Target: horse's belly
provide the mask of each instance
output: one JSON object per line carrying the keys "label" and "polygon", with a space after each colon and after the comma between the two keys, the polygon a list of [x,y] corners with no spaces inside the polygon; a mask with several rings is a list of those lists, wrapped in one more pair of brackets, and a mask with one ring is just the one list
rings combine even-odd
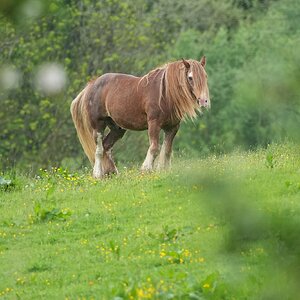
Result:
{"label": "horse's belly", "polygon": [[130,130],[134,130],[139,131],[148,129],[147,128],[147,122],[144,122],[140,121],[140,122],[136,120],[121,120],[117,119],[116,121],[113,117],[113,119],[118,126],[124,129]]}
{"label": "horse's belly", "polygon": [[124,129],[133,130],[143,130],[147,129],[148,125],[147,124],[147,118],[146,114],[141,111],[142,110],[131,109],[127,107],[123,107],[122,109],[118,110],[110,111],[108,107],[108,110],[107,108],[109,115],[116,124],[120,127]]}

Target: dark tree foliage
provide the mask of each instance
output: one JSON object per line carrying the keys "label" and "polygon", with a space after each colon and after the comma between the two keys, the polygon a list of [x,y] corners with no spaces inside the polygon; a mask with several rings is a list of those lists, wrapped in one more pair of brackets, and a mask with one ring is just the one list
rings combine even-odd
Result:
{"label": "dark tree foliage", "polygon": [[[298,138],[294,128],[299,116],[298,88],[299,74],[297,67],[299,43],[299,8],[298,0],[274,1],[234,1],[204,0],[198,1],[160,0],[136,1],[104,0],[100,1],[88,0],[40,1],[40,6],[25,6],[33,2],[20,0],[9,6],[0,5],[0,156],[2,168],[16,164],[25,167],[44,167],[55,164],[67,164],[78,166],[83,163],[84,157],[69,112],[70,103],[90,79],[107,72],[119,72],[141,75],[167,61],[181,57],[199,59],[204,53],[207,57],[207,66],[211,95],[212,109],[197,121],[184,123],[174,144],[177,150],[198,155],[213,151],[227,151],[243,144],[246,148],[266,144],[287,135]],[[116,147],[117,159],[122,161],[142,159],[147,147],[147,133],[128,133]],[[45,80],[59,86],[48,90]],[[288,118],[289,122],[282,122]]]}

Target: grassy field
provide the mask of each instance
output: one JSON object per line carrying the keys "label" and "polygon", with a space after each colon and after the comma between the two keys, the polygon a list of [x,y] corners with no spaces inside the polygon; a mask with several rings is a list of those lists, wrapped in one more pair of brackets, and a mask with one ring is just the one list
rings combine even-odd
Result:
{"label": "grassy field", "polygon": [[120,176],[95,182],[88,173],[71,173],[61,168],[40,171],[34,176],[9,173],[3,174],[0,195],[0,298],[9,299],[211,299],[299,299],[300,261],[300,160],[299,147],[291,144],[271,146],[267,149],[250,153],[238,152],[231,155],[195,160],[174,159],[172,171],[164,173],[141,174],[137,169],[122,169]]}

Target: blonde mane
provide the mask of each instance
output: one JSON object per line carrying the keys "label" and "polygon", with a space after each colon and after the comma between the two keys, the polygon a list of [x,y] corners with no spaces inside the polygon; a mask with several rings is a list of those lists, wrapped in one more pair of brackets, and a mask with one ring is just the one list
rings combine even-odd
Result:
{"label": "blonde mane", "polygon": [[[145,79],[148,86],[149,81],[153,79],[161,73],[159,96],[159,104],[161,108],[161,101],[165,101],[171,110],[172,118],[180,120],[188,118],[194,119],[197,115],[196,111],[200,109],[194,96],[187,78],[187,70],[182,61],[177,61],[175,62],[171,62],[164,65],[151,71],[140,79],[140,82]],[[206,87],[203,86],[205,73],[204,69],[201,64],[201,63],[195,60],[188,60],[190,67],[189,72],[193,72],[194,83],[201,90]]]}

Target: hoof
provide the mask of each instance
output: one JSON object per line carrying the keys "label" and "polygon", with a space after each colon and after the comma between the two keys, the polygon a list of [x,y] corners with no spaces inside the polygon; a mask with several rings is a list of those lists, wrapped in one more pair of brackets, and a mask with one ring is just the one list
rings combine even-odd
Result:
{"label": "hoof", "polygon": [[140,170],[142,173],[149,173],[153,172],[153,168],[151,168],[148,166],[142,166]]}
{"label": "hoof", "polygon": [[101,179],[103,176],[101,172],[95,172],[94,170],[92,177],[93,175],[93,178],[97,179]]}

